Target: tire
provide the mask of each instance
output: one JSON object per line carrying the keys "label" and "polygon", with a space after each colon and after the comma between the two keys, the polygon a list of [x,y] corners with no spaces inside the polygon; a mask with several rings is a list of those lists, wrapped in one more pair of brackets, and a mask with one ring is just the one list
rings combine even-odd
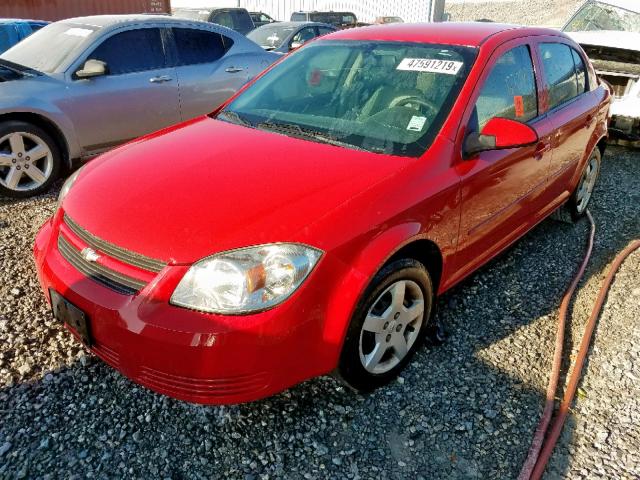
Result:
{"label": "tire", "polygon": [[592,193],[600,171],[601,163],[601,155],[599,149],[595,148],[582,172],[577,186],[567,202],[559,208],[553,213],[552,217],[557,220],[568,223],[575,223],[586,214],[587,209],[592,197]]}
{"label": "tire", "polygon": [[15,198],[24,198],[36,195],[49,189],[51,185],[59,176],[62,163],[62,156],[57,144],[49,134],[41,128],[29,123],[20,121],[7,121],[0,123],[0,195]]}
{"label": "tire", "polygon": [[[429,273],[421,263],[412,259],[402,259],[391,263],[378,272],[365,292],[355,311],[348,329],[336,372],[336,376],[350,387],[361,392],[369,392],[387,383],[396,377],[409,361],[423,341],[432,321],[431,315],[434,298],[432,283]],[[403,340],[406,348],[402,348]]]}

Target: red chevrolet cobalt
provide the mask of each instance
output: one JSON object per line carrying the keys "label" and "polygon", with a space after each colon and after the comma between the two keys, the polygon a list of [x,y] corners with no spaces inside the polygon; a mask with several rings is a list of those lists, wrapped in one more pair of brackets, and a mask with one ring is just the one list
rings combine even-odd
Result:
{"label": "red chevrolet cobalt", "polygon": [[187,401],[216,404],[248,401],[271,395],[306,379],[332,372],[358,391],[372,390],[396,376],[432,329],[434,299],[510,245],[557,209],[575,220],[585,212],[596,180],[605,143],[609,98],[580,47],[558,31],[487,24],[452,24],[392,25],[342,31],[313,42],[291,54],[210,115],[132,142],[99,158],[72,175],[61,190],[59,209],[36,236],[35,253],[40,282],[56,316],[95,354],[133,380],[156,391]]}

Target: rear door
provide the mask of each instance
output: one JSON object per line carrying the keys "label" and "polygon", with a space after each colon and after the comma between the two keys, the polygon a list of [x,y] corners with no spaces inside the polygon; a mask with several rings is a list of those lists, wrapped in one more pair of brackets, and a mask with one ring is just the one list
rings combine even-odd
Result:
{"label": "rear door", "polygon": [[551,156],[550,137],[552,127],[549,121],[539,114],[537,98],[539,90],[533,60],[531,46],[521,40],[507,43],[496,50],[486,68],[463,119],[466,123],[465,132],[480,131],[491,118],[498,117],[513,119],[530,125],[538,132],[539,142],[535,145],[527,147],[483,152],[461,161],[457,168],[462,178],[462,202],[458,255],[459,268],[466,271],[472,270],[507,244],[532,223],[535,212],[545,204],[546,184]]}
{"label": "rear door", "polygon": [[193,28],[173,27],[172,32],[174,47],[173,63],[176,69],[179,88],[181,118],[185,120],[209,113],[227,99],[248,81],[251,72],[248,66],[241,56],[234,56],[234,43],[232,39],[214,30]]}
{"label": "rear door", "polygon": [[58,100],[61,110],[65,111],[72,120],[82,146],[86,154],[96,153],[123,142],[160,129],[181,121],[178,99],[178,89],[175,70],[167,65],[161,29],[156,27],[135,28],[119,31],[104,39],[74,66],[73,72],[81,68],[87,58],[105,62],[107,66],[107,75],[81,80],[70,75],[68,92]]}
{"label": "rear door", "polygon": [[580,53],[560,39],[552,37],[537,42],[537,50],[540,61],[545,92],[543,106],[556,131],[553,140],[554,153],[550,171],[550,188],[554,195],[558,196],[569,189],[573,174],[588,153],[587,148],[595,130],[600,96],[591,91],[585,61]]}

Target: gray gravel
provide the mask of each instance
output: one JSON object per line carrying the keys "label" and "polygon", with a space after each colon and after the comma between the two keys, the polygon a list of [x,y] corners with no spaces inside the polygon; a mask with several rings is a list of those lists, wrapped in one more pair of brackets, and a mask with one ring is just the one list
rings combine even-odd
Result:
{"label": "gray gravel", "polygon": [[476,21],[480,19],[487,19],[497,22],[530,25],[539,25],[558,28],[563,26],[568,19],[583,2],[583,0],[523,0],[501,1],[465,1],[457,0],[456,2],[446,1],[444,10],[451,15],[451,21]]}
{"label": "gray gravel", "polygon": [[[30,200],[0,203],[0,478],[148,477],[161,478],[514,478],[520,469],[542,408],[553,345],[558,300],[579,263],[587,235],[586,221],[574,226],[547,220],[504,254],[440,299],[440,314],[451,336],[442,347],[423,348],[399,381],[368,396],[355,395],[330,378],[314,379],[275,397],[257,403],[226,407],[194,406],[157,395],[139,387],[83,351],[50,317],[35,277],[31,248],[37,228],[55,208],[55,194]],[[639,289],[640,255],[636,254],[626,262],[616,281],[596,335],[595,346],[574,412],[554,458],[547,477],[639,478],[638,452],[640,445],[640,370]],[[594,257],[575,304],[571,329],[576,341],[604,271],[615,254],[640,233],[640,199],[636,181],[640,175],[640,154],[612,147],[606,156],[592,211],[599,227]]]}

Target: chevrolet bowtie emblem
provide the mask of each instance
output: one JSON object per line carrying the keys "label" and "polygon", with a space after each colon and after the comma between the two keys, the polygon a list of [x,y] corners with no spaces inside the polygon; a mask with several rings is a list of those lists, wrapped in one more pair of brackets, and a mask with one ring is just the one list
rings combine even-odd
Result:
{"label": "chevrolet bowtie emblem", "polygon": [[96,262],[100,257],[100,256],[96,251],[91,248],[88,247],[83,249],[80,253],[82,257],[82,258],[88,262]]}

